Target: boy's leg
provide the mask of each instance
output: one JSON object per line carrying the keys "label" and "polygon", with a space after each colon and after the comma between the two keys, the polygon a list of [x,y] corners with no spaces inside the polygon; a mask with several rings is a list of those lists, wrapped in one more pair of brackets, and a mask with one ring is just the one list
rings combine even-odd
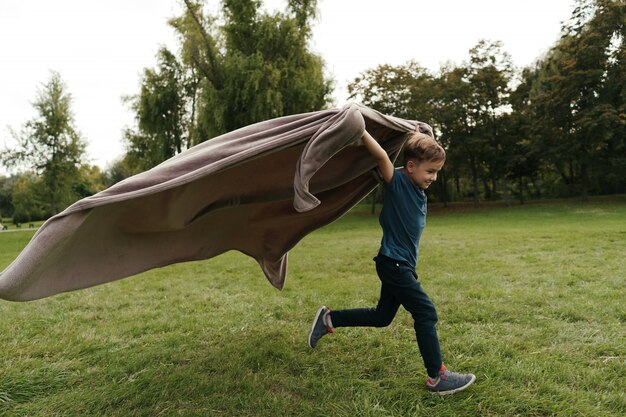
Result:
{"label": "boy's leg", "polygon": [[385,289],[413,316],[417,343],[429,376],[436,378],[442,366],[442,359],[436,325],[438,318],[435,308],[431,300],[422,289],[414,269],[392,259],[383,257],[379,257],[377,264],[377,270]]}
{"label": "boy's leg", "polygon": [[448,371],[442,363],[439,342],[436,330],[437,316],[433,303],[422,289],[414,269],[403,265],[388,258],[387,261],[377,263],[377,268],[383,284],[387,289],[413,316],[417,342],[429,376],[426,382],[427,388],[433,392],[442,395],[452,394],[463,390],[470,386],[477,378],[471,374],[461,374]]}
{"label": "boy's leg", "polygon": [[382,285],[381,290],[380,297],[376,308],[362,308],[339,310],[331,310],[330,315],[330,320],[333,327],[351,327],[355,326],[382,327],[388,326],[392,321],[396,314],[400,305],[400,301],[396,300],[392,293],[387,290],[385,285]]}
{"label": "boy's leg", "polygon": [[396,300],[392,293],[387,290],[384,284],[381,287],[380,297],[376,308],[363,308],[339,310],[331,310],[324,306],[320,307],[314,319],[309,337],[309,346],[314,348],[321,337],[331,332],[334,327],[349,327],[356,326],[383,327],[389,325],[395,316],[400,306],[400,301]]}

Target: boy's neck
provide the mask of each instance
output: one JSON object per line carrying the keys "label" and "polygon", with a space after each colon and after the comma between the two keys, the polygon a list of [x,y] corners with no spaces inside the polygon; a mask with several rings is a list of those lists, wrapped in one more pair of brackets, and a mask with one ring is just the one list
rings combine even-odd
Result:
{"label": "boy's neck", "polygon": [[402,173],[405,175],[412,185],[413,185],[423,191],[425,191],[419,185],[415,183],[409,174],[408,170],[407,170],[406,166],[401,168]]}

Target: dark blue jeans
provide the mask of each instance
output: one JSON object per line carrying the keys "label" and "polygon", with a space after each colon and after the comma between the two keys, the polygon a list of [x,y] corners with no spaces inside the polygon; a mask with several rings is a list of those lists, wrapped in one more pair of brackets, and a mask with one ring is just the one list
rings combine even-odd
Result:
{"label": "dark blue jeans", "polygon": [[434,305],[427,295],[422,289],[414,269],[400,262],[379,254],[375,259],[377,272],[382,284],[380,297],[376,308],[363,308],[331,311],[330,316],[334,327],[366,326],[373,327],[384,327],[389,325],[395,316],[401,304],[413,317],[417,343],[429,377],[436,377],[442,363],[439,341],[436,329],[438,318]]}

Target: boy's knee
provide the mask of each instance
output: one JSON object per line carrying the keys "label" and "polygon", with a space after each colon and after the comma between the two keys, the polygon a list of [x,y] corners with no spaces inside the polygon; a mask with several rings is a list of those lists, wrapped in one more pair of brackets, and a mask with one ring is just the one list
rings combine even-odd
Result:
{"label": "boy's knee", "polygon": [[375,323],[375,327],[386,327],[390,325],[393,320],[391,319],[393,318],[388,318],[384,317],[386,318],[379,318]]}
{"label": "boy's knee", "polygon": [[378,313],[375,317],[374,324],[375,327],[385,327],[389,326],[392,322],[395,315],[383,314]]}
{"label": "boy's knee", "polygon": [[416,326],[434,326],[438,321],[438,316],[435,308],[433,307],[416,313],[412,313],[413,318]]}

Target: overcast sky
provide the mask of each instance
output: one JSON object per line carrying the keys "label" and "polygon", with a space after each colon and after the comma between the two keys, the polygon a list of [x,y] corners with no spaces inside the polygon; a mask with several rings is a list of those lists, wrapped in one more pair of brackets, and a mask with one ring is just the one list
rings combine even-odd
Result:
{"label": "overcast sky", "polygon": [[[88,142],[89,162],[105,167],[123,154],[122,129],[133,124],[133,115],[120,97],[138,93],[142,68],[155,66],[155,53],[162,44],[175,51],[178,46],[166,19],[180,14],[182,0],[0,0],[0,144],[11,144],[8,126],[18,131],[23,123],[34,116],[32,105],[38,88],[49,79],[49,70],[58,70],[72,95],[75,124]],[[397,65],[413,59],[435,72],[446,61],[461,62],[467,59],[469,50],[481,39],[501,40],[518,67],[530,65],[558,40],[561,24],[569,18],[575,0],[319,0],[319,11],[311,47],[325,59],[328,72],[336,81],[335,104],[339,106],[346,102],[346,85],[362,71],[385,63]],[[287,1],[265,0],[266,8],[283,10]],[[218,10],[219,0],[209,0],[212,9]]]}

